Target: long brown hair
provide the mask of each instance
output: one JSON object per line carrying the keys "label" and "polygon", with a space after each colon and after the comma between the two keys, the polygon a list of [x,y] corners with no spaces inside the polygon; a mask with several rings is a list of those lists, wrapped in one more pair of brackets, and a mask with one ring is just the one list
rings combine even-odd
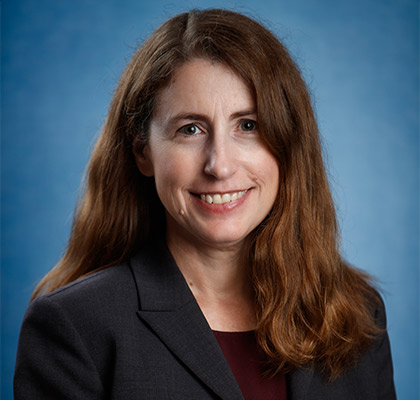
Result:
{"label": "long brown hair", "polygon": [[116,89],[102,133],[97,142],[89,164],[85,192],[78,205],[66,253],[57,265],[40,282],[32,297],[51,291],[97,269],[112,266],[133,255],[144,240],[150,237],[154,230],[164,230],[164,212],[156,193],[153,180],[142,175],[137,169],[132,151],[133,142],[141,150],[147,144],[150,123],[156,96],[168,82],[175,70],[189,59],[202,58],[221,63],[230,68],[245,81],[255,97],[261,138],[278,160],[280,175],[280,190],[273,209],[261,225],[253,232],[249,249],[249,266],[254,286],[258,322],[257,335],[260,346],[269,355],[272,371],[283,371],[315,362],[333,379],[354,361],[378,331],[369,304],[377,297],[365,275],[347,265],[340,256],[335,212],[324,168],[318,130],[307,89],[298,69],[285,48],[271,32],[252,19],[232,11],[213,9],[200,11],[196,10],[176,16],[159,27],[134,55]]}

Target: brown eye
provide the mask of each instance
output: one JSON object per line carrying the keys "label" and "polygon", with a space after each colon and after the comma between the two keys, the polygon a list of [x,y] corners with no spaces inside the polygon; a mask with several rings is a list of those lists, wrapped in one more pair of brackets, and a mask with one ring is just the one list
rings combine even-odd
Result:
{"label": "brown eye", "polygon": [[242,131],[249,132],[253,131],[257,129],[257,124],[255,121],[251,120],[244,120],[240,122],[240,128]]}
{"label": "brown eye", "polygon": [[202,131],[199,127],[194,124],[189,124],[180,128],[179,131],[184,134],[190,136],[192,136],[202,132]]}

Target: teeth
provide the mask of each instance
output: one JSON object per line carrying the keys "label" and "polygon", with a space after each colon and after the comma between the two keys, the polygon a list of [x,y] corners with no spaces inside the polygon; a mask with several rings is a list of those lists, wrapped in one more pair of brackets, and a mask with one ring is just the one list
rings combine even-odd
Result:
{"label": "teeth", "polygon": [[202,201],[204,201],[208,203],[209,204],[222,204],[231,202],[237,200],[243,196],[247,191],[248,190],[244,190],[244,191],[235,192],[230,194],[226,193],[222,194],[216,194],[212,195],[206,194],[201,194],[200,196]]}
{"label": "teeth", "polygon": [[221,197],[221,203],[226,203],[231,201],[231,196],[228,194],[223,194]]}

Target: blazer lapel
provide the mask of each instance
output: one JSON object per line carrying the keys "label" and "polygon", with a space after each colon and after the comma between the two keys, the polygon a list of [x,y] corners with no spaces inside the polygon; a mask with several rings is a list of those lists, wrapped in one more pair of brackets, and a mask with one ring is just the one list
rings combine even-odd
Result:
{"label": "blazer lapel", "polygon": [[139,295],[140,309],[137,313],[140,319],[149,325],[170,350],[183,362],[185,366],[215,393],[223,399],[243,400],[241,392],[226,360],[208,324],[169,251],[163,243],[144,250],[131,260],[131,265],[137,286]]}

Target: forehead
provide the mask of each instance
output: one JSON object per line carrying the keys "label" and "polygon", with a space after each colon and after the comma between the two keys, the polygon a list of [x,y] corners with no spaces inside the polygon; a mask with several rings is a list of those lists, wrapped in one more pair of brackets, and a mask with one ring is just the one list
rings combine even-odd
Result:
{"label": "forehead", "polygon": [[223,64],[202,59],[195,59],[184,64],[175,71],[168,85],[162,89],[157,98],[154,117],[180,112],[203,112],[203,109],[208,109],[216,107],[222,107],[231,109],[254,108],[254,100],[249,89],[241,77],[236,74],[230,69]]}

